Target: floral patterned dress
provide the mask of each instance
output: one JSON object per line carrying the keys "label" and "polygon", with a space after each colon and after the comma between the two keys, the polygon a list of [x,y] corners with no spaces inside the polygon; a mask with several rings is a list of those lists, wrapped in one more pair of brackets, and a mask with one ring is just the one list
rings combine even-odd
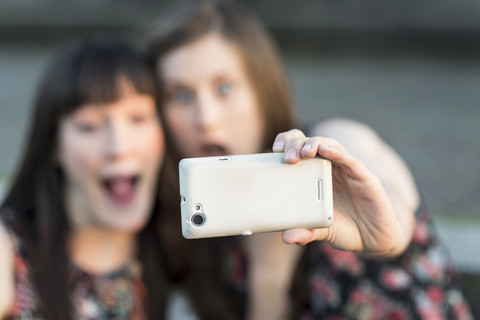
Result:
{"label": "floral patterned dress", "polygon": [[[460,290],[448,255],[437,236],[426,209],[423,207],[416,212],[416,225],[411,243],[406,251],[397,258],[386,261],[377,261],[364,258],[356,253],[337,250],[323,242],[314,242],[307,245],[304,254],[308,293],[305,297],[305,301],[301,301],[301,320],[319,319],[330,320],[356,319],[361,320],[378,320],[389,319],[396,320],[425,319],[432,320],[455,319],[472,319],[469,309]],[[246,301],[246,274],[244,256],[237,241],[229,241],[222,246],[223,268],[227,280],[233,289]]]}
{"label": "floral patterned dress", "polygon": [[[125,319],[140,320],[146,318],[143,310],[142,299],[145,295],[145,288],[141,278],[141,273],[138,261],[133,261],[116,271],[100,275],[92,275],[72,265],[69,269],[69,277],[74,289],[71,296],[74,311],[73,318],[80,320],[107,319]],[[32,282],[29,272],[22,241],[11,232],[10,233],[14,251],[13,263],[14,267],[15,295],[12,309],[6,319],[12,320],[16,319],[31,320],[44,319],[38,297]]]}

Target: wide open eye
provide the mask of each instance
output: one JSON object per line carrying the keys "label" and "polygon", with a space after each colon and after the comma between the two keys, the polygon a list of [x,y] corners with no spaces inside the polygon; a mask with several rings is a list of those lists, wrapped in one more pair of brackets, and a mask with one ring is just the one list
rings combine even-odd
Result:
{"label": "wide open eye", "polygon": [[101,128],[104,123],[100,109],[96,107],[82,107],[78,109],[72,114],[68,116],[69,121],[73,124],[73,126],[78,132],[83,133],[93,133],[97,131]]}
{"label": "wide open eye", "polygon": [[180,104],[187,104],[191,102],[194,98],[194,93],[190,90],[183,88],[177,88],[170,93],[169,98],[172,102]]}
{"label": "wide open eye", "polygon": [[81,120],[83,121],[75,121],[75,128],[79,131],[83,133],[93,133],[97,131],[101,126],[101,124],[94,121],[85,121]]}
{"label": "wide open eye", "polygon": [[140,124],[145,122],[149,119],[148,115],[142,114],[143,113],[138,113],[136,114],[132,114],[130,117],[131,122],[135,123],[136,124]]}
{"label": "wide open eye", "polygon": [[231,93],[233,89],[233,83],[229,81],[220,81],[216,86],[216,90],[217,94],[221,96],[225,96]]}

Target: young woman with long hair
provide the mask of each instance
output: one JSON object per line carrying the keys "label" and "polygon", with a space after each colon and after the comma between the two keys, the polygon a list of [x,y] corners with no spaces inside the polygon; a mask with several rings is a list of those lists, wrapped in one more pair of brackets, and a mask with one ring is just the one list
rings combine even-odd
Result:
{"label": "young woman with long hair", "polygon": [[31,126],[19,168],[0,210],[0,318],[13,319],[163,319],[167,284],[161,246],[156,228],[159,208],[157,181],[165,150],[164,136],[157,109],[157,92],[152,74],[142,57],[123,42],[106,37],[96,37],[69,44],[62,49],[49,65],[41,81],[35,101]]}
{"label": "young woman with long hair", "polygon": [[[168,251],[166,265],[171,280],[193,305],[194,313],[202,319],[433,319],[449,318],[470,319],[469,312],[451,269],[448,257],[438,241],[409,170],[398,154],[365,125],[348,119],[327,119],[310,127],[309,138],[298,130],[290,90],[274,45],[260,22],[245,8],[231,1],[195,1],[166,14],[150,34],[147,47],[148,59],[157,76],[160,93],[160,110],[166,133],[168,149],[162,185],[165,204],[159,229]],[[294,229],[283,232],[221,239],[187,240],[181,238],[178,198],[177,165],[180,158],[187,157],[264,152],[273,146],[274,151],[285,151],[285,162],[293,163],[319,154],[333,161],[334,205],[335,222],[331,228],[318,230]],[[285,245],[295,243],[305,246]]]}

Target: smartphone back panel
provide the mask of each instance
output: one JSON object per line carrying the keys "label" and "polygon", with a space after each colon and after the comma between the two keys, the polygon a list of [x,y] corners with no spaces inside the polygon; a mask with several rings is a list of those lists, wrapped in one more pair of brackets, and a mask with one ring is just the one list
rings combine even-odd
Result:
{"label": "smartphone back panel", "polygon": [[179,166],[181,205],[182,233],[185,238],[197,238],[256,233],[283,230],[296,227],[321,228],[330,226],[333,221],[333,211],[331,161],[323,158],[318,158],[303,160],[296,164],[284,164],[283,153],[266,153],[258,154],[182,159]]}

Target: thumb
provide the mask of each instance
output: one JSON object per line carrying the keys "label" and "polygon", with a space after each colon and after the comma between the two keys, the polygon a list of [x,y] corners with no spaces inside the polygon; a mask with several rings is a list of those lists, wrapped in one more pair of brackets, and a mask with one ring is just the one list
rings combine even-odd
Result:
{"label": "thumb", "polygon": [[310,242],[319,240],[323,240],[327,238],[328,232],[328,228],[317,229],[299,228],[290,229],[286,230],[282,233],[282,240],[287,244],[293,244],[304,245]]}

